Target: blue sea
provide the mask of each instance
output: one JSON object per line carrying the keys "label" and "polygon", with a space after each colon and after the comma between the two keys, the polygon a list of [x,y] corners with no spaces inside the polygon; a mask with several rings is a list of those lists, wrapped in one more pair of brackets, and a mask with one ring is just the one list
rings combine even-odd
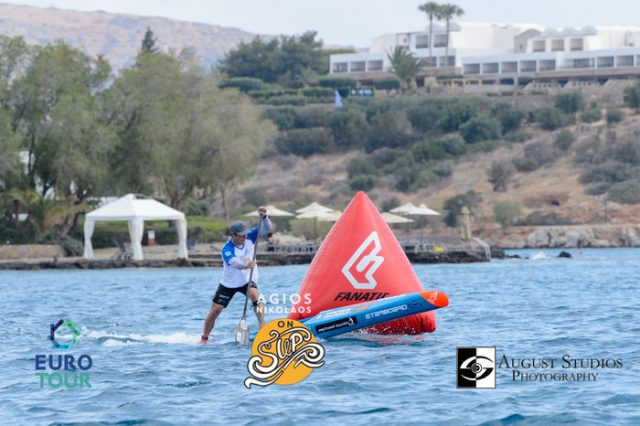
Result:
{"label": "blue sea", "polygon": [[[0,333],[2,337],[0,367],[0,423],[13,424],[332,424],[366,425],[379,424],[640,424],[640,249],[569,250],[573,259],[556,259],[559,250],[511,251],[529,259],[497,260],[487,264],[413,265],[425,289],[440,289],[449,296],[450,306],[437,311],[437,332],[423,336],[387,337],[368,335],[349,335],[323,341],[326,351],[325,364],[296,385],[246,389],[248,347],[235,347],[232,337],[241,315],[243,299],[237,295],[218,320],[209,345],[196,345],[221,269],[122,269],[118,270],[0,271]],[[621,367],[563,370],[597,373],[596,381],[514,381],[512,369],[498,368],[496,389],[456,389],[456,347],[496,347],[497,358],[532,358],[620,360]],[[90,388],[41,388],[35,369],[36,355],[55,353],[91,356]],[[282,317],[275,312],[285,307],[280,300],[295,292],[309,265],[261,268],[261,290],[271,301],[269,319]],[[49,325],[61,319],[78,323],[78,346],[68,351],[53,351],[48,340]],[[255,317],[249,325],[255,331]],[[527,373],[542,372],[528,368]]]}

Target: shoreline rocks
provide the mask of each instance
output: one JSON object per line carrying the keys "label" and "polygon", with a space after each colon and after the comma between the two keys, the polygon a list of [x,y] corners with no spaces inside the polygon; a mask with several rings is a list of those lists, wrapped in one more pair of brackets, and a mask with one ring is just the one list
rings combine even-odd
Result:
{"label": "shoreline rocks", "polygon": [[[222,262],[219,254],[213,254],[208,256],[197,256],[187,259],[147,259],[140,261],[133,261],[102,259],[90,260],[79,258],[64,258],[5,261],[0,263],[0,270],[30,270],[53,269],[98,269],[137,268],[214,267],[222,267]],[[429,251],[417,252],[408,252],[407,256],[412,263],[464,263],[489,261],[484,250],[476,249],[442,252],[433,252]],[[261,253],[259,265],[270,266],[277,266],[303,264],[311,263],[315,253]],[[504,256],[504,252],[494,248],[491,253],[496,253],[496,256]]]}
{"label": "shoreline rocks", "polygon": [[640,247],[640,225],[631,224],[627,225],[577,225],[534,227],[511,227],[481,234],[482,238],[491,244],[499,247],[516,249],[525,248],[585,248]]}

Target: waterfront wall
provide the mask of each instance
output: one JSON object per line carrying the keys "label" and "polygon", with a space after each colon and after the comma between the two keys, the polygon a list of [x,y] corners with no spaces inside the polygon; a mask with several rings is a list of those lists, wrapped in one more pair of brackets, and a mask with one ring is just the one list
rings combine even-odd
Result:
{"label": "waterfront wall", "polygon": [[38,259],[46,259],[61,258],[65,256],[65,251],[61,246],[55,245],[34,245],[0,245],[0,260]]}

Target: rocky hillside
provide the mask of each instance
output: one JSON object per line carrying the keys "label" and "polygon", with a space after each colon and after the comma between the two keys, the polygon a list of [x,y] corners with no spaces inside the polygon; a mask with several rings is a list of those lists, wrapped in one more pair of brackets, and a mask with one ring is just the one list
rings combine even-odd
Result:
{"label": "rocky hillside", "polygon": [[83,12],[53,8],[45,8],[8,4],[0,4],[0,33],[9,36],[22,36],[31,44],[39,44],[43,45],[58,39],[62,39],[72,46],[81,48],[93,56],[100,54],[105,56],[116,70],[131,63],[136,55],[147,27],[151,28],[157,38],[157,44],[162,50],[173,49],[179,50],[185,47],[194,49],[205,64],[215,64],[228,51],[243,41],[250,41],[256,35],[239,29],[199,23],[177,21],[165,18],[137,16],[102,12]]}
{"label": "rocky hillside", "polygon": [[[442,212],[446,199],[474,190],[482,200],[476,210],[473,225],[475,234],[503,247],[584,246],[640,245],[639,233],[636,224],[640,223],[640,204],[620,204],[607,200],[604,194],[593,195],[594,182],[586,183],[585,174],[596,166],[576,160],[580,156],[594,155],[599,151],[606,155],[624,139],[635,146],[640,132],[640,116],[629,109],[623,109],[625,119],[621,122],[609,126],[604,119],[593,123],[578,123],[552,132],[543,130],[535,125],[526,125],[521,131],[531,136],[525,142],[507,144],[491,152],[471,153],[453,162],[451,176],[412,192],[406,193],[394,190],[392,176],[381,178],[369,194],[380,209],[406,202],[423,203]],[[235,195],[234,205],[238,206],[257,193],[264,195],[268,201],[286,207],[316,200],[343,209],[353,193],[349,186],[348,167],[350,159],[363,155],[355,150],[343,155],[316,155],[304,158],[291,155],[266,158],[259,166],[255,178],[245,183]],[[512,164],[515,159],[526,157],[528,147],[542,143],[553,143],[562,131],[572,133],[575,139],[565,151],[556,151],[557,156],[535,170],[514,172],[505,191],[495,192],[489,180],[489,172],[493,163]],[[514,221],[515,226],[502,226],[497,222],[494,211],[494,204],[504,201],[519,205],[521,210]],[[428,232],[443,234],[456,233],[455,229],[447,228],[441,220],[430,220]],[[617,225],[610,228],[606,224]]]}

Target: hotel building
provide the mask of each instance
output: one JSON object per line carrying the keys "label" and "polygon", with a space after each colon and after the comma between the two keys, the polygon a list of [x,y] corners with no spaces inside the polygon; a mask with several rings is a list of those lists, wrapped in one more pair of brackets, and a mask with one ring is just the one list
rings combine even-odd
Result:
{"label": "hotel building", "polygon": [[428,31],[391,34],[381,36],[374,39],[368,52],[330,55],[330,72],[334,77],[342,76],[349,77],[365,82],[393,76],[388,55],[397,46],[404,46],[417,57],[425,61],[425,65],[415,81],[419,87],[424,85],[425,77],[443,75],[458,77],[448,80],[460,84],[494,84],[524,86],[531,82],[545,82],[563,85],[570,81],[587,81],[603,83],[611,79],[625,79],[640,77],[640,27],[592,27],[552,29],[533,24],[496,24],[451,22],[450,27],[448,55],[446,28],[444,24],[433,24],[432,40]]}

